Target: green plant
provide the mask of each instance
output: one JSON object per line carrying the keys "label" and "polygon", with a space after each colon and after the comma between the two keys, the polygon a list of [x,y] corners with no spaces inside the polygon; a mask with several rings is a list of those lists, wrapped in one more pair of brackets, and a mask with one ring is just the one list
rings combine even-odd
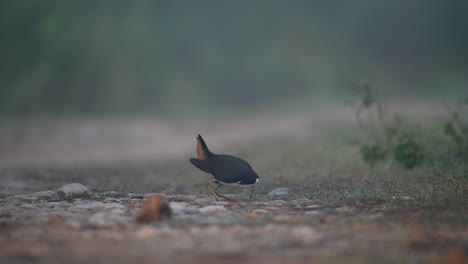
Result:
{"label": "green plant", "polygon": [[385,95],[382,90],[376,90],[367,82],[361,82],[351,86],[351,90],[354,96],[355,116],[356,120],[366,139],[360,149],[360,154],[363,160],[370,168],[374,168],[377,163],[381,161],[392,161],[402,166],[406,169],[412,169],[421,166],[426,160],[426,148],[422,142],[417,140],[418,136],[415,132],[411,133],[407,132],[403,128],[403,118],[396,114],[389,118],[388,104]]}
{"label": "green plant", "polygon": [[420,142],[416,138],[413,134],[404,134],[398,137],[397,142],[393,149],[393,160],[398,164],[402,165],[406,169],[412,169],[420,166],[424,163],[426,159],[426,155],[425,146]]}
{"label": "green plant", "polygon": [[382,146],[373,144],[375,145],[365,145],[361,146],[360,151],[361,157],[363,158],[364,162],[368,164],[372,169],[378,161],[381,161],[385,159],[387,155],[385,149],[382,148]]}
{"label": "green plant", "polygon": [[455,154],[461,157],[465,163],[468,162],[468,126],[467,121],[463,118],[467,116],[463,114],[466,109],[468,105],[468,98],[465,99],[457,103],[454,108],[450,112],[450,119],[445,123],[444,130],[444,134],[454,143],[455,149]]}

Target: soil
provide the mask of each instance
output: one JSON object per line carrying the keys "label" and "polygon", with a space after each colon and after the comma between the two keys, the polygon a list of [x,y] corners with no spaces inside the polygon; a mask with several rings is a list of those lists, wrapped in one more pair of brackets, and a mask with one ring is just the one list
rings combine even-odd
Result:
{"label": "soil", "polygon": [[[422,219],[444,216],[445,208],[429,208],[413,211],[418,202],[407,196],[398,196],[383,200],[361,200],[351,204],[337,201],[331,204],[298,191],[303,171],[308,171],[301,159],[293,159],[280,169],[273,166],[274,154],[260,155],[253,146],[271,146],[273,142],[286,142],[306,139],[327,133],[336,122],[347,122],[350,115],[331,115],[315,119],[302,118],[290,119],[273,118],[237,119],[222,123],[210,122],[183,125],[147,120],[119,122],[83,121],[45,124],[5,124],[0,131],[2,138],[0,168],[0,263],[285,263],[465,263],[468,250],[468,224],[463,220],[455,224],[426,221]],[[203,183],[208,177],[188,164],[188,158],[194,155],[196,135],[201,127],[210,133],[203,134],[210,148],[252,157],[251,162],[260,173],[261,182],[252,200],[248,199],[248,191],[227,186],[222,192],[234,200],[217,202],[203,189]],[[172,218],[167,221],[139,224],[134,220],[146,198],[153,193],[166,195],[173,212]],[[69,183],[80,183],[87,187],[87,191],[77,195],[68,196],[56,190]],[[329,167],[309,169],[315,172]],[[303,154],[295,151],[299,158]]]}

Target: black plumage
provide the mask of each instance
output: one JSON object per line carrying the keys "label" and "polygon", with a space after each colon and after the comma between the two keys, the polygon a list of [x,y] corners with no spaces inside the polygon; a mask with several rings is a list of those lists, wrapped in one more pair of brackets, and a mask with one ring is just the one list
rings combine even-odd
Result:
{"label": "black plumage", "polygon": [[[193,158],[189,159],[192,164],[201,170],[212,175],[214,177],[205,182],[205,185],[209,192],[219,201],[219,197],[220,197],[230,200],[216,192],[222,184],[229,184],[252,185],[258,183],[259,178],[248,162],[232,155],[215,154],[210,151],[207,146],[201,135],[198,135],[197,140],[197,155],[198,159]],[[208,185],[213,181],[217,186],[214,191]]]}

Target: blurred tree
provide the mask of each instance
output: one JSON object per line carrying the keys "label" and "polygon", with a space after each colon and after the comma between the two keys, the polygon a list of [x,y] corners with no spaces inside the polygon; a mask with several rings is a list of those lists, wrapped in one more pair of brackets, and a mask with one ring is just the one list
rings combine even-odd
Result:
{"label": "blurred tree", "polygon": [[83,0],[69,1],[47,0],[38,1],[22,0],[5,0],[0,2],[0,111],[1,115],[36,114],[97,114],[156,113],[216,107],[228,109],[275,101],[283,101],[323,92],[330,87],[338,91],[347,82],[365,77],[380,76],[403,92],[410,86],[416,92],[438,89],[449,82],[455,91],[461,91],[467,82],[468,58],[468,2],[460,0],[448,1],[425,0],[403,1],[279,1],[198,1],[194,2],[105,0],[97,1]]}

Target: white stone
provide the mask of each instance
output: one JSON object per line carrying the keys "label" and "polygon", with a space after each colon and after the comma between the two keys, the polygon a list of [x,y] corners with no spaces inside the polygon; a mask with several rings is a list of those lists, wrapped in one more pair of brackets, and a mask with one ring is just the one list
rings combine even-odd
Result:
{"label": "white stone", "polygon": [[279,196],[286,195],[290,193],[290,189],[288,188],[279,188],[275,189],[271,191],[266,195],[270,196]]}
{"label": "white stone", "polygon": [[208,205],[210,206],[206,206],[199,209],[199,212],[204,213],[222,212],[226,212],[227,210],[224,206],[218,205]]}
{"label": "white stone", "polygon": [[92,203],[86,203],[82,204],[82,203],[69,207],[68,210],[72,212],[84,212],[91,211],[99,209],[104,209],[104,208],[106,204],[105,204],[101,202],[94,202]]}
{"label": "white stone", "polygon": [[136,231],[136,236],[140,238],[147,238],[156,236],[160,234],[160,233],[157,228],[156,228],[149,226],[144,226],[140,228],[139,228],[137,232]]}
{"label": "white stone", "polygon": [[190,206],[188,203],[184,202],[172,202],[171,201],[170,206],[173,212],[178,213],[187,213],[185,214],[195,213],[197,212],[197,208]]}
{"label": "white stone", "polygon": [[81,197],[89,195],[89,190],[83,185],[79,183],[72,183],[63,186],[57,190],[57,194],[58,194],[60,198],[65,199],[63,198],[68,199],[77,197]]}
{"label": "white stone", "polygon": [[48,190],[44,191],[42,191],[36,192],[30,195],[36,197],[40,199],[56,199],[57,197],[57,196],[56,192]]}
{"label": "white stone", "polygon": [[109,209],[124,209],[127,208],[123,205],[119,203],[104,203],[103,206],[104,208]]}
{"label": "white stone", "polygon": [[310,204],[311,202],[311,200],[307,198],[301,198],[299,199],[298,199],[291,201],[292,204],[301,206]]}
{"label": "white stone", "polygon": [[263,209],[256,209],[251,212],[255,214],[268,215],[272,215],[273,213],[271,211]]}

